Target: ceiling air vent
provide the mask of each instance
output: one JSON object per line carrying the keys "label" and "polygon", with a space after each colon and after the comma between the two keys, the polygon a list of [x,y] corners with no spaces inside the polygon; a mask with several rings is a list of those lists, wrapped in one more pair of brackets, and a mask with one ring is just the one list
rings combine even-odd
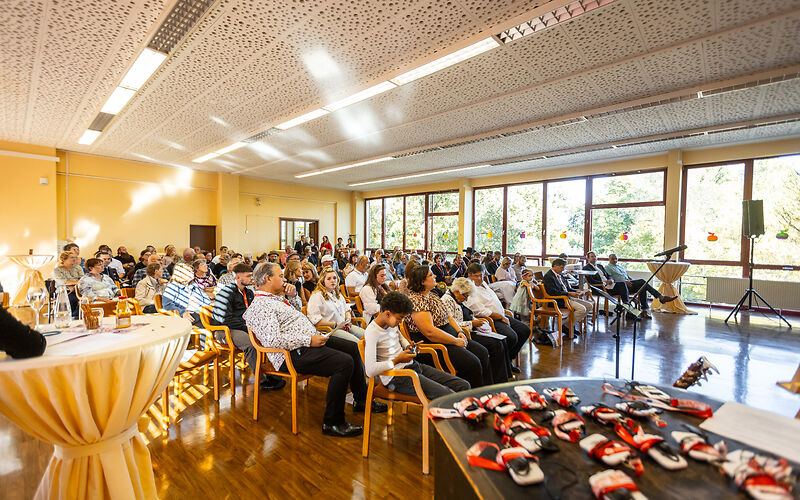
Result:
{"label": "ceiling air vent", "polygon": [[168,54],[196,24],[214,3],[216,0],[178,0],[147,46],[151,49]]}

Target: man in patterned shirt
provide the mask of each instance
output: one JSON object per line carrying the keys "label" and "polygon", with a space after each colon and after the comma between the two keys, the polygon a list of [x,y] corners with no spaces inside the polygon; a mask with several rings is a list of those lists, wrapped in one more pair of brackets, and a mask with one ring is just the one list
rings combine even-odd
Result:
{"label": "man in patterned shirt", "polygon": [[[345,422],[345,400],[348,384],[355,398],[354,411],[359,412],[364,411],[367,391],[364,370],[356,343],[320,334],[305,315],[301,313],[301,302],[293,285],[285,284],[279,265],[267,262],[259,265],[255,269],[253,279],[256,290],[253,301],[243,315],[247,326],[265,347],[290,350],[291,361],[295,369],[300,373],[329,377],[329,382],[326,398],[327,402],[322,427],[323,434],[339,437],[348,437],[362,434],[364,428]],[[287,371],[283,353],[267,353],[272,366],[281,371]],[[372,402],[372,412],[387,412],[387,404]]]}

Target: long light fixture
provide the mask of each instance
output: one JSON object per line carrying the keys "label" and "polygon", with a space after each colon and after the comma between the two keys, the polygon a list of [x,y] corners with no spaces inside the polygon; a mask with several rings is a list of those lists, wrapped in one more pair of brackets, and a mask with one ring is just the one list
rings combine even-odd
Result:
{"label": "long light fixture", "polygon": [[388,156],[375,159],[368,160],[356,163],[350,164],[318,170],[301,174],[295,175],[295,178],[303,178],[338,171],[356,167],[371,164],[377,163],[394,159],[394,156]]}
{"label": "long light fixture", "polygon": [[481,168],[487,168],[493,166],[490,164],[483,164],[479,165],[469,166],[462,167],[443,169],[398,176],[384,178],[358,182],[348,184],[348,186],[353,187],[372,184],[388,182],[408,179],[428,176],[440,174],[445,174]]}
{"label": "long light fixture", "polygon": [[282,130],[286,130],[293,127],[309,121],[329,113],[329,111],[323,108],[319,108],[284,122],[275,126],[275,128]]}
{"label": "long light fixture", "polygon": [[241,142],[237,142],[233,144],[215,151],[216,154],[222,155],[227,153],[238,149],[247,145],[249,143]]}
{"label": "long light fixture", "polygon": [[446,68],[497,47],[500,45],[492,36],[476,43],[423,65],[389,80],[389,81],[398,85],[402,85]]}
{"label": "long light fixture", "polygon": [[90,145],[98,138],[102,131],[90,130],[86,130],[82,135],[78,142],[79,144],[86,145]]}
{"label": "long light fixture", "polygon": [[117,87],[109,97],[101,109],[101,112],[116,115],[126,105],[136,92],[136,90],[122,87]]}
{"label": "long light fixture", "polygon": [[216,157],[221,155],[219,153],[213,152],[197,158],[193,159],[192,162],[197,163],[202,163],[208,160]]}
{"label": "long light fixture", "polygon": [[350,105],[367,99],[392,89],[396,87],[396,84],[388,81],[384,81],[350,96],[322,107],[322,108],[332,112]]}

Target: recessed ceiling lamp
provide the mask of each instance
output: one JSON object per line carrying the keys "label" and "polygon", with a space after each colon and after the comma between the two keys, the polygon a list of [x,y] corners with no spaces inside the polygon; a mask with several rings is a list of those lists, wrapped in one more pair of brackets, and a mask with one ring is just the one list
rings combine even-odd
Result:
{"label": "recessed ceiling lamp", "polygon": [[378,183],[388,182],[408,179],[434,175],[441,174],[446,174],[474,169],[492,167],[491,163],[471,166],[443,169],[418,173],[372,180],[353,183],[348,184],[348,186],[352,187]]}
{"label": "recessed ceiling lamp", "polygon": [[238,149],[247,145],[247,143],[243,142],[236,142],[236,143],[220,149],[215,152],[217,154],[222,155],[227,153]]}
{"label": "recessed ceiling lamp", "polygon": [[101,112],[115,115],[126,105],[136,92],[136,90],[122,87],[117,87],[109,97],[101,109]]}
{"label": "recessed ceiling lamp", "polygon": [[379,94],[395,88],[397,85],[389,81],[385,81],[350,96],[325,106],[322,108],[331,112],[372,97]]}
{"label": "recessed ceiling lamp", "polygon": [[325,109],[320,108],[304,114],[284,122],[275,126],[275,128],[282,130],[286,130],[293,127],[330,113]]}
{"label": "recessed ceiling lamp", "polygon": [[97,138],[101,133],[101,131],[90,130],[86,130],[82,135],[78,142],[79,144],[86,145],[91,145]]}
{"label": "recessed ceiling lamp", "polygon": [[303,178],[323,174],[347,169],[370,164],[386,161],[394,159],[395,158],[391,156],[368,160],[352,164],[328,168],[296,175],[295,174],[295,178]]}
{"label": "recessed ceiling lamp", "polygon": [[430,62],[391,79],[389,81],[398,85],[402,85],[441,70],[490,50],[499,46],[499,44],[492,36],[474,44]]}
{"label": "recessed ceiling lamp", "polygon": [[215,153],[210,153],[200,157],[193,159],[192,162],[197,163],[202,163],[208,160],[216,157],[221,155],[219,153],[213,152]]}

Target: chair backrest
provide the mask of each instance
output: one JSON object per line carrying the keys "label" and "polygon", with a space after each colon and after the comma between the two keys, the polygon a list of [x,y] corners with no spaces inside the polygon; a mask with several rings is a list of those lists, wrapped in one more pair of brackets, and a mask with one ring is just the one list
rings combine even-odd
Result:
{"label": "chair backrest", "polygon": [[[266,348],[257,337],[253,334],[252,330],[248,326],[248,334],[250,338],[252,344],[256,350],[262,352],[262,354],[268,352],[272,352],[273,350]],[[278,371],[271,363],[266,355],[262,355],[262,363],[269,369],[266,371]]]}
{"label": "chair backrest", "polygon": [[544,284],[540,282],[535,286],[530,286],[529,290],[530,289],[533,293],[533,296],[538,299],[544,299],[545,295]]}
{"label": "chair backrest", "polygon": [[307,316],[307,305],[303,305],[301,311],[304,316]]}
{"label": "chair backrest", "polygon": [[212,323],[212,306],[204,306],[200,308],[199,313],[202,324],[205,329],[209,329]]}
{"label": "chair backrest", "polygon": [[124,297],[131,298],[135,298],[135,288],[131,287],[124,287],[120,289],[121,291],[121,296]]}
{"label": "chair backrest", "polygon": [[0,299],[2,302],[2,307],[4,308],[8,308],[9,306],[10,294],[6,292],[2,292],[1,294],[0,292]]}
{"label": "chair backrest", "polygon": [[363,316],[363,303],[360,297],[361,296],[356,296],[355,300],[356,310],[358,311],[359,315]]}
{"label": "chair backrest", "polygon": [[103,309],[104,316],[116,316],[116,309],[118,302],[116,301],[112,301],[110,302],[94,302],[89,304],[90,307],[94,309],[95,308]]}
{"label": "chair backrest", "polygon": [[365,338],[362,337],[362,338],[358,340],[358,347],[362,362],[363,363],[365,363]]}
{"label": "chair backrest", "polygon": [[132,314],[137,315],[144,315],[143,310],[139,301],[135,298],[126,298],[125,301],[127,302]]}
{"label": "chair backrest", "polygon": [[409,331],[404,319],[404,321],[399,322],[398,328],[402,336],[409,342],[413,342],[410,337]]}
{"label": "chair backrest", "polygon": [[543,272],[541,271],[534,271],[534,278],[539,282],[543,281]]}

